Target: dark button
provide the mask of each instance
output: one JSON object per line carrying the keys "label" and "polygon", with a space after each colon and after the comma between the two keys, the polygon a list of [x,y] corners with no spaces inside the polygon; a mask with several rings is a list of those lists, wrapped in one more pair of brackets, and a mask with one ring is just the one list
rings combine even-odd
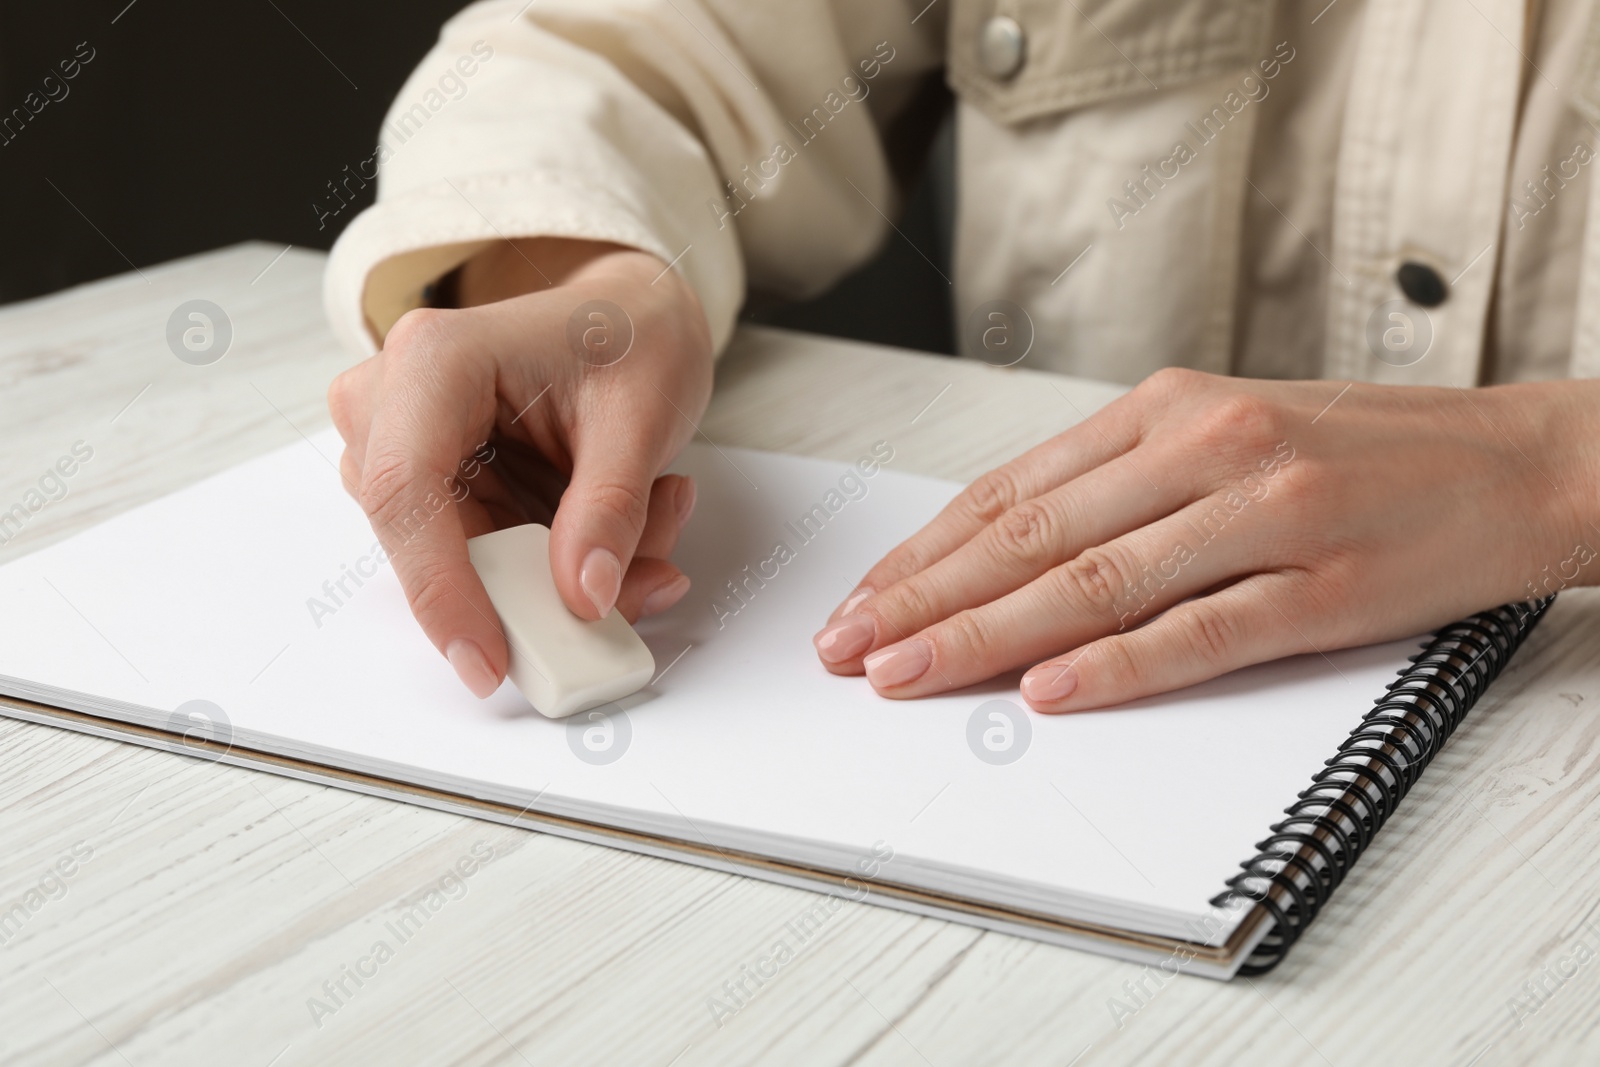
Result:
{"label": "dark button", "polygon": [[1398,268],[1396,278],[1400,288],[1407,298],[1419,306],[1426,308],[1437,307],[1446,300],[1448,293],[1447,285],[1435,269],[1425,264],[1414,261],[1407,261]]}

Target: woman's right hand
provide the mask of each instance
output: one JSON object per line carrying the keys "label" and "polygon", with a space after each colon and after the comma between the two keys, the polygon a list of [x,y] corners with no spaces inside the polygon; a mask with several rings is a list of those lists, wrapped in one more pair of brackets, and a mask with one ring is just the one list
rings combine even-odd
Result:
{"label": "woman's right hand", "polygon": [[552,239],[527,239],[497,245],[465,264],[456,278],[457,308],[412,310],[390,329],[381,352],[335,378],[327,399],[345,446],[340,472],[385,547],[419,624],[476,696],[488,697],[505,676],[510,656],[495,612],[468,556],[466,538],[531,520],[550,524],[552,576],[566,604],[577,616],[597,620],[615,606],[630,620],[668,608],[688,591],[688,579],[667,560],[694,504],[694,485],[685,477],[659,475],[692,436],[710,395],[712,370],[709,329],[698,299],[683,277],[649,254],[613,245]]}

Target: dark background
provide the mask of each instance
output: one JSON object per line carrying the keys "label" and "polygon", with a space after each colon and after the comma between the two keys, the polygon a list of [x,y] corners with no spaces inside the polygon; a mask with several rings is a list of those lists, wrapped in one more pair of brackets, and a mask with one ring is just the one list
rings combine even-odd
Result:
{"label": "dark background", "polygon": [[[461,0],[391,0],[383,5],[307,0],[118,0],[65,2],[0,0],[0,119],[20,107],[84,43],[95,55],[21,130],[0,134],[0,204],[4,204],[0,303],[24,299],[90,280],[253,238],[324,250],[372,195],[319,228],[313,205],[343,168],[370,157],[383,113],[413,66],[434,42],[440,24],[465,5]],[[814,302],[786,306],[755,297],[745,317],[776,324],[945,352],[951,351],[950,288],[917,249],[949,275],[949,133],[946,129],[922,175],[907,175],[908,206],[878,259]],[[947,109],[934,86],[910,137],[925,143]]]}

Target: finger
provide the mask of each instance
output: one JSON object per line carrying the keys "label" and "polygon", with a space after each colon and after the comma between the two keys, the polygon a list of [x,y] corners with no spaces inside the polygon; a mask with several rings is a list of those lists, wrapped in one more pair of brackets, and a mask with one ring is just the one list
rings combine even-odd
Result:
{"label": "finger", "polygon": [[656,480],[653,486],[645,530],[624,580],[617,602],[617,608],[629,622],[665,611],[678,602],[689,591],[690,581],[676,566],[667,561],[677,542],[681,530],[692,512],[695,500],[695,486],[691,479],[678,475],[666,475]]}
{"label": "finger", "polygon": [[1136,411],[1120,401],[974,481],[920,531],[890,552],[864,576],[854,593],[830,616],[830,620],[849,612],[866,598],[862,595],[886,588],[947,556],[1016,505],[1113,460],[1118,460],[1137,444],[1139,421]]}
{"label": "finger", "polygon": [[636,549],[637,555],[665,559],[669,558],[676,546],[682,529],[687,523],[695,505],[697,493],[693,480],[686,476],[669,474],[658,478],[652,486],[646,524]]}
{"label": "finger", "polygon": [[518,441],[514,436],[499,436],[492,443],[494,467],[505,485],[533,521],[548,526],[552,524],[557,505],[569,481],[567,474],[537,447]]}
{"label": "finger", "polygon": [[[465,685],[481,699],[493,693],[503,679],[508,661],[506,641],[486,591],[470,561],[463,512],[469,510],[442,490],[454,468],[419,458],[375,459],[366,465],[359,499],[391,560],[412,611],[427,636],[450,662]],[[473,527],[490,525],[486,514]],[[481,511],[481,506],[467,499],[467,503]]]}
{"label": "finger", "polygon": [[[914,633],[963,610],[989,603],[1023,586],[1094,545],[1103,544],[1173,513],[1193,498],[1193,488],[1178,478],[1166,477],[1159,492],[1115,463],[1097,467],[1064,485],[1017,504],[944,558],[859,602],[851,613],[840,616],[814,638],[820,659],[835,673],[859,673],[861,657],[907,633]],[[1129,454],[1129,460],[1168,473],[1182,468],[1180,457],[1140,448]]]}
{"label": "finger", "polygon": [[360,503],[386,549],[418,623],[472,692],[482,698],[494,692],[503,678],[509,655],[494,609],[468,556],[467,537],[491,526],[483,506],[471,497],[463,471],[484,472],[463,462],[484,439],[493,418],[493,386],[480,363],[461,358],[449,321],[436,313],[411,312],[390,331],[384,357],[390,363],[382,403],[375,408],[361,462]]}
{"label": "finger", "polygon": [[352,498],[359,499],[361,479],[361,463],[355,451],[351,447],[346,447],[341,456],[339,467],[342,485]]}
{"label": "finger", "polygon": [[1059,656],[1033,667],[1021,680],[1021,694],[1031,707],[1041,712],[1069,712],[1101,708],[1195,684],[1245,666],[1304,652],[1318,651],[1305,632],[1315,624],[1309,619],[1298,621],[1293,579],[1281,574],[1258,574],[1211,594],[1177,605],[1143,627],[1096,640],[1064,656]]}
{"label": "finger", "polygon": [[496,530],[538,521],[538,517],[530,514],[525,499],[510,487],[498,471],[483,462],[473,467],[471,479],[458,471],[452,484],[452,492],[458,496],[467,495],[481,507],[464,510],[462,514],[464,532],[469,539]]}
{"label": "finger", "polygon": [[1253,571],[1249,539],[1227,528],[1207,542],[1199,531],[1213,501],[1207,499],[1156,523],[1088,550],[1017,591],[988,604],[964,611],[869,655],[862,661],[868,679],[881,695],[913,697],[971,684],[1137,625],[1209,585]]}
{"label": "finger", "polygon": [[556,585],[569,609],[583,618],[598,619],[607,614],[617,601],[628,564],[632,560],[648,520],[651,491],[658,468],[660,446],[640,433],[618,434],[614,427],[590,424],[574,448],[574,467],[571,481],[563,495],[552,523],[551,564]]}
{"label": "finger", "polygon": [[380,353],[337,375],[330,384],[326,398],[331,418],[347,447],[354,450],[358,455],[364,454],[373,410],[376,387],[381,378],[383,357]]}
{"label": "finger", "polygon": [[690,589],[690,580],[676,566],[666,560],[641,555],[634,557],[616,603],[616,610],[632,624],[641,618],[664,612],[676,604]]}

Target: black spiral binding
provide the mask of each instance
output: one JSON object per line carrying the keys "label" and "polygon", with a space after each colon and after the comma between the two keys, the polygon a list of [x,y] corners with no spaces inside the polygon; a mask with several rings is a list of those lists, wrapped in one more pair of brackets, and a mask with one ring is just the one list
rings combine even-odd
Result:
{"label": "black spiral binding", "polygon": [[1275,925],[1241,967],[1239,974],[1254,977],[1277,966],[1309,925],[1418,778],[1553,602],[1554,596],[1486,611],[1440,630],[1388,689],[1285,813],[1288,817],[1270,827],[1271,835],[1255,846],[1259,851],[1211,902],[1217,907],[1245,900],[1265,907]]}

